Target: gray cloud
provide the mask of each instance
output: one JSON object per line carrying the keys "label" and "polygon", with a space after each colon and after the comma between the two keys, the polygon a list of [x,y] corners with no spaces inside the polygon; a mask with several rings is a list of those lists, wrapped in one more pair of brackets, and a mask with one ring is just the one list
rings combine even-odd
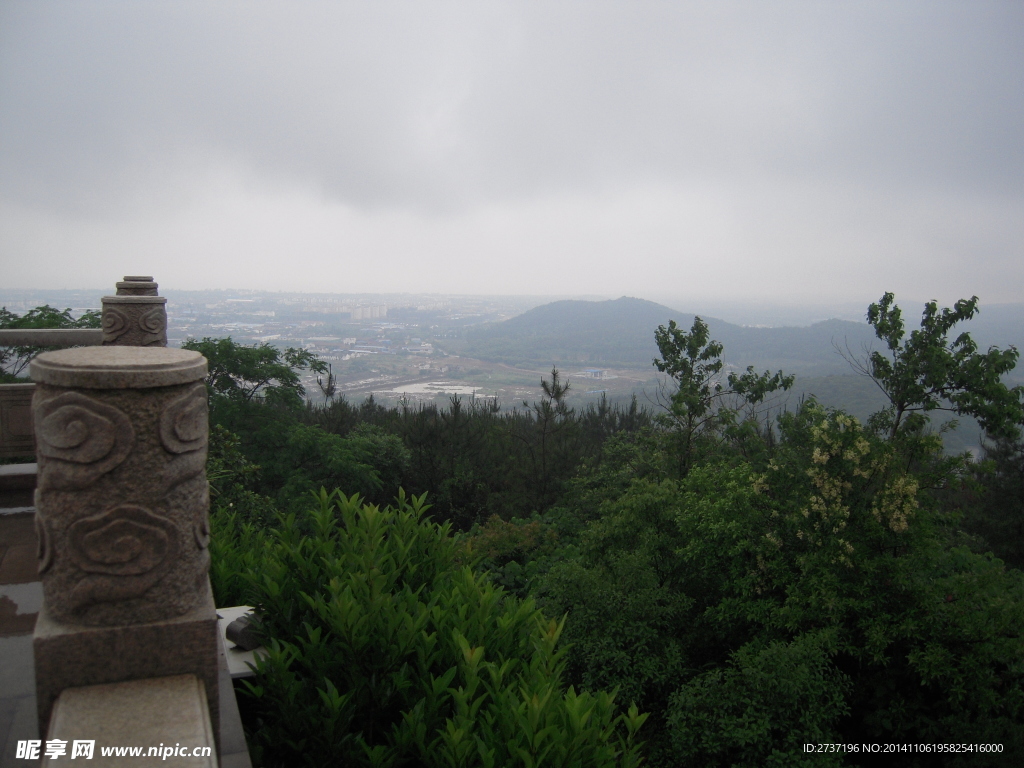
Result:
{"label": "gray cloud", "polygon": [[[782,250],[808,255],[825,219],[843,220],[844,237],[861,228],[866,243],[879,234],[920,250],[926,228],[901,235],[899,220],[925,222],[922,208],[1008,212],[996,221],[967,217],[949,237],[1018,278],[1020,269],[1005,266],[1008,252],[1021,256],[1024,209],[1024,3],[999,3],[324,3],[34,3],[5,1],[0,8],[0,199],[11,209],[78,223],[181,210],[204,195],[210,174],[226,173],[247,188],[288,190],[367,213],[401,211],[436,217],[468,216],[483,206],[528,206],[539,200],[585,198],[650,187],[721,201],[742,241],[720,251],[731,258],[761,242],[784,271],[800,269]],[[23,241],[9,212],[0,245]],[[779,234],[780,222],[807,232]]]}

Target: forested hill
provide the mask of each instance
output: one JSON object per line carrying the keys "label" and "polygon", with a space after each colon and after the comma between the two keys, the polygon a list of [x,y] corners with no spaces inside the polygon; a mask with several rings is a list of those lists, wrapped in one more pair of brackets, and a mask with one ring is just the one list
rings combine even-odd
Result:
{"label": "forested hill", "polygon": [[566,363],[648,365],[657,352],[654,340],[654,329],[674,318],[680,323],[681,314],[651,301],[625,297],[612,301],[563,300],[537,307],[506,321],[472,328],[467,331],[465,355],[515,364],[521,362],[535,364]]}
{"label": "forested hill", "polygon": [[[693,323],[693,314],[674,310],[656,303],[636,298],[623,297],[612,301],[564,300],[541,306],[507,321],[469,329],[459,352],[472,357],[509,363],[645,367],[659,354],[653,336],[657,327],[673,319],[686,330]],[[825,375],[850,373],[849,365],[834,351],[833,340],[862,355],[863,348],[875,340],[867,323],[829,320],[806,327],[760,328],[738,326],[718,319],[705,317],[713,338],[725,345],[723,360],[734,365],[778,369],[805,375]]]}

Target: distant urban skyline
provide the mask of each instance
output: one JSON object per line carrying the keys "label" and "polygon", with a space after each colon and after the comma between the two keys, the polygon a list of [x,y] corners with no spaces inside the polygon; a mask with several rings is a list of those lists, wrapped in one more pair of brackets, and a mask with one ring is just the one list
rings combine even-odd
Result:
{"label": "distant urban skyline", "polygon": [[[354,307],[381,304],[392,308],[431,305],[446,306],[492,300],[503,308],[502,316],[510,317],[540,305],[562,300],[607,301],[620,297],[610,295],[474,294],[391,292],[382,293],[311,291],[273,291],[237,287],[184,290],[166,286],[158,280],[161,294],[176,300],[182,297],[194,298],[203,293],[217,294],[219,302],[232,297],[259,297],[274,299],[288,296],[323,297],[318,300],[350,304]],[[693,314],[714,318],[739,325],[802,326],[829,319],[864,322],[868,304],[879,299],[880,295],[860,302],[775,302],[763,300],[718,300],[711,298],[659,298],[652,296],[634,296],[661,304],[684,315]],[[112,293],[113,288],[87,288],[67,289],[44,287],[13,289],[0,286],[0,304],[20,312],[46,302],[80,309],[99,308],[100,297]],[[898,295],[897,300],[909,321],[916,322],[925,301]],[[1023,303],[988,302],[981,298],[982,317],[987,309],[1009,307],[1024,311]]]}

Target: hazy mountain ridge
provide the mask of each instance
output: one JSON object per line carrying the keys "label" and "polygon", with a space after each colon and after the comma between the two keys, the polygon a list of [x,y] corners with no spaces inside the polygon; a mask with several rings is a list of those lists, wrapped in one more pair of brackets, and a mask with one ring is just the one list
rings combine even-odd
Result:
{"label": "hazy mountain ridge", "polygon": [[[562,300],[539,306],[509,320],[468,329],[458,351],[471,357],[508,363],[638,367],[647,367],[658,354],[654,338],[655,328],[672,320],[686,330],[692,325],[694,314],[675,310],[655,302],[628,297],[607,301]],[[850,366],[837,349],[864,360],[869,349],[882,347],[868,323],[831,319],[805,326],[771,327],[740,326],[714,317],[704,317],[713,338],[724,345],[723,359],[733,366],[778,369],[804,376],[829,376],[851,374]],[[1024,304],[989,306],[965,326],[982,348],[992,345],[1024,347]],[[908,332],[918,326],[919,310],[913,306],[905,306],[904,317]]]}
{"label": "hazy mountain ridge", "polygon": [[[599,302],[571,300],[555,302],[535,308],[507,321],[468,329],[461,352],[472,357],[510,363],[645,367],[659,354],[653,337],[656,328],[674,319],[681,328],[690,329],[695,315],[642,299],[623,297],[615,300]],[[830,375],[848,373],[849,367],[832,346],[832,339],[858,353],[875,338],[868,324],[837,320],[830,320],[805,327],[761,328],[740,326],[715,318],[705,317],[713,338],[724,345],[723,360],[735,366],[782,367],[791,372],[809,375]]]}

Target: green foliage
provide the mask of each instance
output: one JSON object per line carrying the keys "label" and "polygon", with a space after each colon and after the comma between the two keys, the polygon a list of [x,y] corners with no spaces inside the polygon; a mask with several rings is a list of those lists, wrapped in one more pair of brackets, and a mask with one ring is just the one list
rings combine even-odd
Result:
{"label": "green foliage", "polygon": [[[999,381],[1016,360],[1016,351],[979,353],[966,333],[948,342],[949,329],[975,312],[973,300],[946,311],[929,304],[920,330],[906,337],[889,293],[868,315],[890,352],[869,362],[891,406],[866,429],[847,414],[808,401],[778,419],[778,433],[763,420],[768,397],[794,383],[781,373],[726,372],[722,348],[699,317],[687,334],[671,323],[658,329],[659,368],[677,384],[662,418],[599,403],[578,413],[567,407],[557,369],[544,382],[541,402],[508,412],[454,398],[447,409],[350,405],[343,399],[305,411],[240,397],[218,399],[213,414],[242,438],[216,451],[224,477],[214,477],[215,499],[245,499],[240,507],[216,501],[213,575],[219,601],[259,603],[273,650],[251,692],[257,751],[267,765],[285,764],[299,753],[320,764],[527,764],[538,758],[571,765],[570,752],[586,741],[579,764],[600,764],[616,748],[624,761],[640,759],[631,737],[640,715],[614,717],[608,697],[575,692],[611,690],[648,712],[646,758],[652,766],[840,765],[841,757],[803,753],[809,742],[983,742],[1004,744],[1002,754],[943,758],[942,765],[997,765],[1024,760],[1024,576],[988,554],[982,536],[1010,563],[1020,545],[1020,444],[1012,435],[1021,393]],[[941,453],[941,436],[929,433],[926,414],[943,409],[978,418],[998,436],[980,465]],[[321,492],[317,511],[306,515],[300,490],[310,484],[338,486],[382,499],[400,485],[438,494],[434,516],[471,531],[456,542],[423,516],[422,499],[400,497],[395,510]],[[271,494],[290,514],[268,529],[239,490]],[[583,705],[605,741],[572,730]],[[562,625],[542,622],[530,595],[551,615],[567,615]],[[917,766],[917,756],[900,755],[891,764]],[[466,564],[486,567],[490,578],[479,578]]]}
{"label": "green foliage", "polygon": [[[924,480],[943,466],[937,443],[914,463],[921,471],[908,472],[904,454],[844,414],[826,411],[812,402],[783,419],[783,439],[763,469],[732,460],[701,463],[681,480],[658,478],[656,471],[633,479],[624,491],[609,495],[581,536],[580,555],[554,567],[542,581],[542,603],[550,612],[569,612],[565,635],[573,645],[569,661],[571,679],[586,686],[616,687],[652,713],[651,762],[655,765],[780,765],[807,761],[799,745],[806,741],[998,741],[1016,755],[1024,748],[1024,645],[1018,628],[1024,624],[1024,579],[992,559],[946,545],[945,523]],[[974,754],[971,766],[986,760]]]}
{"label": "green foliage", "polygon": [[239,344],[229,338],[217,339],[206,337],[201,340],[189,339],[183,344],[183,348],[201,352],[208,360],[207,384],[213,394],[233,400],[248,402],[259,396],[269,403],[300,407],[305,393],[296,370],[308,369],[320,373],[327,372],[327,366],[311,352],[292,348],[282,351],[266,343],[250,346]]}
{"label": "green foliage", "polygon": [[949,334],[955,326],[974,317],[978,310],[978,297],[957,301],[953,308],[939,309],[935,301],[925,304],[920,328],[906,337],[901,310],[895,305],[893,293],[885,293],[879,302],[869,305],[867,318],[878,338],[886,343],[889,356],[877,351],[871,352],[865,372],[871,376],[889,400],[888,408],[873,417],[876,427],[895,437],[908,416],[925,414],[940,409],[975,417],[984,429],[992,435],[1013,436],[1024,421],[1024,386],[1009,388],[1002,382],[1003,376],[1015,367],[1019,354],[1013,346],[1003,351],[993,346],[986,352],[979,352],[977,345],[966,331],[950,341]]}
{"label": "green foliage", "polygon": [[254,541],[259,533],[277,524],[278,512],[272,500],[256,491],[259,481],[260,467],[248,461],[241,450],[241,439],[220,425],[213,425],[210,430],[209,453],[207,463],[207,476],[210,487],[211,507],[210,511],[211,531],[211,578],[216,606],[245,605],[247,586],[243,575],[250,569],[258,567],[258,550],[235,548],[236,540]]}
{"label": "green foliage", "polygon": [[[359,406],[340,399],[324,407],[310,406],[300,415],[304,422],[349,439],[369,426],[402,441],[408,454],[391,467],[401,466],[402,487],[431,494],[434,516],[452,522],[457,529],[468,530],[496,515],[505,520],[515,517],[526,518],[555,504],[582,462],[599,458],[607,440],[620,433],[631,434],[651,424],[651,414],[633,401],[629,407],[610,406],[604,399],[576,412],[548,396],[534,406],[499,411],[492,403],[468,402],[454,395],[446,408],[428,405],[383,408],[369,398]],[[380,474],[383,489],[370,498],[377,502],[393,497],[383,456],[378,453],[373,465]],[[562,392],[565,385],[554,377],[546,382],[553,394]]]}
{"label": "green foliage", "polygon": [[[0,308],[0,329],[35,329],[50,328],[67,329],[100,327],[100,312],[90,309],[77,319],[71,316],[71,309],[67,308],[62,311],[48,305],[43,305],[33,309],[20,316],[6,309],[6,307]],[[47,348],[36,346],[17,346],[13,347],[0,347],[0,381],[14,381],[23,374],[32,358]]]}
{"label": "green foliage", "polygon": [[609,405],[605,399],[577,412],[564,405],[566,386],[554,371],[547,395],[535,406],[501,412],[493,402],[469,402],[455,395],[446,409],[431,405],[384,408],[371,398],[356,406],[341,397],[322,404],[294,407],[300,396],[299,378],[291,366],[314,362],[280,353],[272,347],[246,347],[225,339],[205,339],[184,345],[204,353],[210,361],[211,421],[236,435],[246,460],[262,468],[250,490],[273,499],[282,510],[297,510],[308,487],[339,487],[348,492],[358,492],[374,503],[383,504],[401,487],[432,495],[435,513],[464,531],[496,514],[504,519],[531,514],[554,505],[581,461],[599,454],[603,443],[616,432],[632,432],[650,424],[651,416],[634,401],[627,409]]}
{"label": "green foliage", "polygon": [[338,436],[329,434],[318,428],[299,424],[290,427],[281,446],[277,482],[281,486],[276,496],[283,509],[294,511],[309,504],[305,496],[309,488],[330,485],[356,493],[359,489],[378,490],[382,485],[376,470],[369,463],[365,445],[359,444]]}
{"label": "green foliage", "polygon": [[235,445],[246,462],[259,467],[259,471],[250,473],[248,490],[272,498],[277,506],[284,511],[295,510],[306,505],[305,497],[309,488],[329,485],[353,492],[363,492],[377,500],[393,496],[401,485],[409,462],[409,453],[397,436],[387,434],[372,425],[361,425],[344,437],[326,431],[318,426],[303,424],[297,416],[302,412],[282,405],[215,397],[211,416],[215,426],[235,436]]}
{"label": "green foliage", "polygon": [[677,588],[678,577],[671,546],[662,534],[672,521],[663,514],[671,509],[674,486],[673,480],[660,485],[639,480],[628,498],[606,504],[582,537],[580,554],[553,565],[548,573],[541,577],[538,592],[543,607],[550,613],[567,612],[566,638],[572,645],[569,660],[570,679],[585,689],[613,687],[644,710],[652,712],[651,759],[656,765],[673,765],[663,721],[668,699],[685,672],[692,598]]}
{"label": "green foliage", "polygon": [[[211,422],[224,431],[212,448],[227,450],[220,458],[228,462],[226,466],[214,465],[217,472],[235,472],[234,481],[228,485],[253,494],[242,503],[239,515],[243,521],[266,524],[273,515],[272,497],[278,508],[293,509],[310,488],[322,485],[365,491],[381,488],[380,477],[365,460],[366,446],[356,447],[315,427],[304,426],[299,421],[304,390],[297,372],[306,368],[320,372],[326,366],[310,352],[288,348],[283,352],[267,344],[248,346],[236,343],[229,338],[204,340],[188,339],[182,347],[202,353],[208,360],[207,386],[211,394]],[[242,476],[238,474],[242,460],[251,467]],[[225,503],[234,504],[236,499],[227,499]]]}
{"label": "green foliage", "polygon": [[558,646],[563,624],[546,620],[531,602],[514,598],[458,562],[459,550],[447,527],[427,521],[423,498],[399,496],[397,506],[383,509],[322,489],[305,520],[291,513],[274,532],[260,532],[250,526],[232,527],[230,518],[214,527],[219,549],[214,553],[247,581],[242,593],[234,592],[237,582],[218,586],[218,593],[244,598],[258,609],[269,652],[245,687],[250,721],[249,745],[258,765],[447,766],[637,766],[640,761],[635,735],[645,718],[634,708],[617,715],[613,694],[579,692],[562,684],[565,649]]}
{"label": "green foliage", "polygon": [[379,503],[395,498],[408,473],[411,461],[411,455],[399,436],[387,433],[383,428],[372,424],[363,423],[355,426],[345,437],[354,454],[363,465],[372,467],[379,483],[379,490],[372,495],[368,486],[356,487],[373,501]]}
{"label": "green foliage", "polygon": [[[667,326],[659,326],[655,333],[656,342],[662,357],[653,361],[654,366],[674,380],[676,389],[671,395],[665,422],[671,426],[678,437],[679,475],[686,475],[695,460],[695,452],[713,440],[719,430],[737,425],[738,407],[754,408],[773,392],[791,388],[794,376],[784,376],[782,372],[757,374],[750,365],[742,375],[731,371],[723,381],[723,345],[711,339],[707,324],[699,317],[695,317],[689,333],[682,331],[673,320]],[[753,420],[754,412],[748,409],[748,422]]]}
{"label": "green foliage", "polygon": [[960,499],[963,503],[963,524],[966,531],[981,537],[985,543],[983,549],[989,551],[1012,567],[1024,570],[1024,439],[1001,438],[985,445],[984,460],[972,467],[974,483],[965,484]]}
{"label": "green foliage", "polygon": [[474,527],[471,534],[462,538],[461,542],[466,558],[480,558],[479,566],[489,573],[495,582],[518,596],[525,597],[530,593],[535,577],[550,566],[558,547],[558,534],[554,527],[536,515],[530,519],[515,518],[506,522],[495,514],[484,525]]}
{"label": "green foliage", "polygon": [[833,724],[849,710],[844,696],[850,688],[849,681],[837,671],[830,658],[829,643],[812,634],[805,634],[790,642],[777,641],[748,643],[735,652],[726,665],[719,665],[695,676],[672,696],[668,717],[674,751],[680,755],[700,755],[702,765],[773,766],[784,768],[795,765],[838,766],[843,764],[842,754],[804,754],[802,744],[830,742],[834,738]]}
{"label": "green foliage", "polygon": [[247,460],[241,449],[241,439],[221,425],[213,425],[210,431],[208,460],[206,471],[210,486],[211,505],[214,511],[223,510],[237,514],[240,522],[250,523],[260,528],[268,527],[276,520],[277,511],[271,499],[257,492],[261,468]]}
{"label": "green foliage", "polygon": [[573,409],[568,407],[564,398],[571,386],[560,379],[559,371],[553,367],[550,381],[542,377],[541,386],[544,393],[540,401],[531,405],[524,401],[522,406],[532,412],[532,419],[513,422],[511,433],[520,443],[525,450],[534,480],[531,497],[536,508],[546,508],[557,498],[561,490],[558,478],[567,476],[566,465],[575,463],[578,453],[574,451],[579,425]]}

